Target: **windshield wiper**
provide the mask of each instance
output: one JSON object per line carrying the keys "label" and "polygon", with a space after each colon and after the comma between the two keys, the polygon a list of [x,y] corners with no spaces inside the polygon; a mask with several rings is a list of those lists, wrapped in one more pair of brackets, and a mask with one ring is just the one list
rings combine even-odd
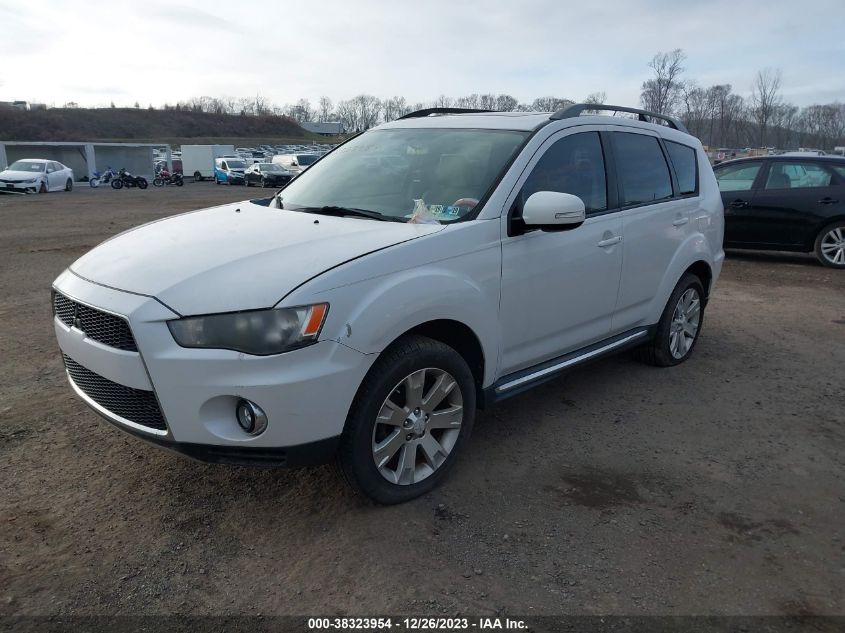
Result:
{"label": "windshield wiper", "polygon": [[406,222],[405,218],[396,218],[392,216],[386,216],[376,211],[356,208],[330,205],[319,207],[309,207],[295,208],[290,210],[329,215],[339,217],[347,216],[362,217],[382,221],[393,221]]}

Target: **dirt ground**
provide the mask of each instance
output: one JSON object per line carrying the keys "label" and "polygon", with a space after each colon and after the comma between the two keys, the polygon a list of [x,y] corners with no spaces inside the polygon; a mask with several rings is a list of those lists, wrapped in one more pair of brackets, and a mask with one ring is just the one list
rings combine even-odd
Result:
{"label": "dirt ground", "polygon": [[480,413],[471,443],[444,486],[424,498],[396,507],[376,507],[350,494],[330,467],[301,470],[261,470],[200,464],[140,442],[102,421],[70,392],[51,328],[50,283],[69,263],[107,236],[154,218],[247,197],[244,189],[189,183],[182,189],[136,191],[78,188],[71,193],[0,198],[0,532],[0,615],[25,614],[469,614],[845,614],[845,272],[824,269],[807,256],[729,253],[693,359],[669,371],[644,366],[625,356],[605,360]]}

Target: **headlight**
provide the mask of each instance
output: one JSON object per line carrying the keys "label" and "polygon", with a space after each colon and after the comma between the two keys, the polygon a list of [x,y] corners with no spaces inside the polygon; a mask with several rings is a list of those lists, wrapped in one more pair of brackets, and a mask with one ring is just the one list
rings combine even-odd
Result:
{"label": "headlight", "polygon": [[325,321],[329,305],[324,303],[310,306],[261,310],[185,318],[168,321],[168,326],[176,342],[182,347],[228,349],[254,355],[270,355],[292,350],[315,343]]}
{"label": "headlight", "polygon": [[25,180],[24,183],[29,184],[34,183],[39,179],[35,178],[32,178],[34,179]]}

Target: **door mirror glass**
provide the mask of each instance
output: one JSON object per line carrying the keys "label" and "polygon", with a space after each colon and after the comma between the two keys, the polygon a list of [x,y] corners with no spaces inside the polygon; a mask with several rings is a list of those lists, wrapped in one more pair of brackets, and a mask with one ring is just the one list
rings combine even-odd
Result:
{"label": "door mirror glass", "polygon": [[527,226],[549,230],[574,228],[581,224],[585,221],[585,204],[580,198],[572,194],[549,191],[538,191],[530,196],[524,204],[522,214],[523,223]]}

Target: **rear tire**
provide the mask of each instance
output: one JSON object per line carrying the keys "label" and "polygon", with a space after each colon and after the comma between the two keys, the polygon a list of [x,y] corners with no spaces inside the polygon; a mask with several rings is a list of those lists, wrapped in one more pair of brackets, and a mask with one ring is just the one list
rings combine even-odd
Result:
{"label": "rear tire", "polygon": [[199,171],[196,171],[193,175],[194,181],[196,182],[200,182],[204,179],[203,178]]}
{"label": "rear tire", "polygon": [[396,342],[381,354],[360,386],[347,418],[338,452],[339,469],[353,489],[384,505],[404,502],[429,492],[447,475],[470,436],[475,414],[476,394],[474,377],[465,360],[451,347],[427,337],[409,336]]}
{"label": "rear tire", "polygon": [[825,266],[838,269],[845,269],[845,222],[839,221],[831,224],[823,228],[815,240],[814,249],[815,257]]}
{"label": "rear tire", "polygon": [[139,177],[137,180],[137,186],[142,190],[147,188],[148,186],[148,182],[145,178]]}
{"label": "rear tire", "polygon": [[671,295],[657,325],[654,337],[647,343],[636,351],[640,360],[653,366],[666,367],[677,365],[690,357],[696,344],[702,328],[704,319],[704,289],[700,280],[695,274],[687,273],[681,278]]}
{"label": "rear tire", "polygon": [[73,183],[72,179],[68,179],[66,182],[65,191],[69,192],[72,191],[73,187]]}

